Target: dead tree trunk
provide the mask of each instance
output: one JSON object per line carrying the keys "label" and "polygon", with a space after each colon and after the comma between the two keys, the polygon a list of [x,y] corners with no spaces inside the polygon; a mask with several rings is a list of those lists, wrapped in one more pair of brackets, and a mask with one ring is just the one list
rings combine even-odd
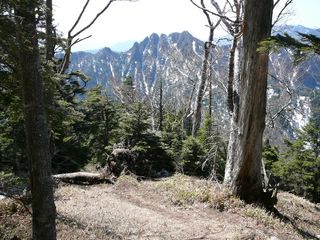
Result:
{"label": "dead tree trunk", "polygon": [[56,180],[68,183],[81,184],[89,185],[93,184],[104,183],[112,183],[113,185],[114,181],[110,178],[106,177],[107,176],[103,173],[99,173],[81,172],[75,172],[73,173],[57,174],[52,176],[54,180]]}
{"label": "dead tree trunk", "polygon": [[241,75],[239,89],[239,99],[233,102],[240,108],[233,112],[232,125],[228,149],[228,156],[224,182],[234,194],[240,196],[240,198],[248,202],[256,202],[262,200],[262,187],[261,164],[262,138],[265,125],[266,105],[267,76],[268,66],[268,53],[257,51],[260,42],[269,36],[271,32],[273,0],[262,0],[257,2],[256,0],[245,0],[245,10],[243,26],[243,63],[241,69]]}
{"label": "dead tree trunk", "polygon": [[159,131],[162,131],[163,129],[164,114],[163,103],[163,81],[164,80],[160,79],[159,96],[159,122],[158,127]]}
{"label": "dead tree trunk", "polygon": [[212,44],[211,42],[205,42],[204,47],[205,51],[204,55],[202,71],[201,75],[201,79],[199,85],[197,95],[195,107],[195,111],[193,117],[192,134],[195,138],[200,127],[201,120],[202,102],[204,94],[206,82],[207,81],[209,64],[209,59],[210,51]]}
{"label": "dead tree trunk", "polygon": [[[192,136],[195,137],[200,127],[201,121],[201,119],[202,103],[205,91],[205,87],[207,80],[208,76],[208,72],[210,65],[210,59],[209,59],[212,48],[214,47],[213,42],[214,32],[220,23],[221,20],[218,20],[216,24],[213,23],[206,9],[206,7],[203,0],[201,0],[201,8],[207,19],[208,24],[210,29],[209,30],[209,39],[204,45],[204,57],[202,65],[201,75],[201,79],[199,85],[197,94],[196,98],[194,114],[193,115],[192,132]],[[190,1],[194,4],[192,0]],[[195,4],[198,7],[197,5]]]}

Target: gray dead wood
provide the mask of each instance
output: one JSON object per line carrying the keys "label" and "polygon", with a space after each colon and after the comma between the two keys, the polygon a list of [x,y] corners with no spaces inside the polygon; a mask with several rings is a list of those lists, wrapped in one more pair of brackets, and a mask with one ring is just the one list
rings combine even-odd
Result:
{"label": "gray dead wood", "polygon": [[89,185],[103,183],[109,183],[114,184],[114,182],[111,177],[107,177],[105,174],[101,173],[80,172],[79,172],[75,172],[73,173],[57,174],[52,176],[54,180],[60,181],[68,183],[78,184],[85,185]]}

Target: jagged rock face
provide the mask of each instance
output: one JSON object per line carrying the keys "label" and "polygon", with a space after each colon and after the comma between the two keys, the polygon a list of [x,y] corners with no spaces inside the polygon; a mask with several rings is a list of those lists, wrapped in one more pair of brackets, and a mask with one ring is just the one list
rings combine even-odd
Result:
{"label": "jagged rock face", "polygon": [[[83,52],[77,52],[72,55],[71,70],[80,70],[90,76],[89,87],[99,84],[106,87],[111,93],[115,85],[119,85],[125,77],[130,76],[134,79],[135,88],[142,96],[156,99],[160,80],[162,81],[165,99],[171,104],[183,108],[191,93],[194,82],[200,78],[204,43],[187,32],[164,35],[152,34],[141,42],[137,42],[128,51],[120,53],[114,52],[108,48],[103,48],[95,54]],[[293,129],[300,126],[308,116],[308,98],[304,92],[320,87],[320,80],[319,57],[315,57],[299,66],[293,65],[290,56],[290,51],[283,51],[272,54],[270,59],[270,84],[268,89],[269,109],[271,114],[276,112],[279,107],[288,101],[288,96],[282,96],[287,87],[299,94],[293,100],[294,107],[303,106],[304,112],[292,112],[288,120],[283,120],[281,124],[282,128],[290,129],[287,135],[292,136]],[[212,74],[214,93],[213,105],[219,122],[226,126],[229,116],[226,110],[226,93],[223,86],[227,80],[229,45],[217,45],[212,54],[213,70]],[[316,31],[299,26],[291,27],[286,26],[284,31],[290,34],[297,31],[316,34]],[[301,114],[306,115],[301,120]],[[274,32],[279,33],[280,29]]]}
{"label": "jagged rock face", "polygon": [[92,78],[91,85],[100,84],[109,87],[111,78],[118,82],[125,77],[129,76],[133,77],[136,86],[139,90],[147,95],[152,94],[157,83],[157,80],[161,78],[168,83],[185,82],[186,78],[192,77],[199,72],[201,65],[202,48],[203,43],[187,32],[181,33],[173,33],[168,36],[163,34],[161,35],[153,34],[146,38],[140,43],[135,43],[131,49],[126,52],[120,53],[113,52],[108,48],[101,49],[98,53],[94,54],[79,52],[73,54],[71,68],[74,69],[80,69]]}

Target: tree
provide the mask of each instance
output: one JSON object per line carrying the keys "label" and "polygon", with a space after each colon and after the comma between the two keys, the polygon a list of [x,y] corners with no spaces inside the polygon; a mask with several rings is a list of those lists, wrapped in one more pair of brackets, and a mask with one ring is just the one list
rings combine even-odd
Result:
{"label": "tree", "polygon": [[319,202],[320,196],[320,173],[319,175],[320,167],[320,128],[313,122],[309,122],[302,130],[298,131],[298,135],[297,139],[292,141],[286,140],[287,150],[281,154],[279,158],[274,158],[273,156],[271,162],[269,154],[269,166],[268,166],[275,178],[273,180],[280,184],[279,186],[282,190],[294,192],[296,194],[307,198],[315,202]]}
{"label": "tree", "polygon": [[198,175],[198,176],[202,175],[202,170],[201,168],[202,164],[202,160],[204,153],[203,148],[200,143],[198,139],[192,136],[188,136],[182,143],[181,160],[180,164],[183,171],[183,173],[190,175]]}
{"label": "tree", "polygon": [[204,152],[204,156],[201,160],[201,165],[202,175],[210,178],[215,180],[222,181],[224,176],[226,157],[226,145],[221,136],[219,132],[218,125],[214,125],[214,119],[210,115],[210,111],[206,115],[204,121],[203,126],[199,129],[198,138]]}
{"label": "tree", "polygon": [[244,6],[243,35],[243,62],[241,66],[241,71],[239,91],[239,98],[234,100],[234,110],[232,118],[232,125],[228,149],[228,155],[225,174],[224,183],[229,187],[233,194],[240,196],[240,198],[248,202],[257,202],[261,201],[263,196],[261,169],[262,138],[265,125],[268,60],[268,52],[258,52],[259,43],[270,35],[272,22],[272,18],[273,0],[263,0],[258,2],[254,0],[246,0]]}
{"label": "tree", "polygon": [[[58,72],[63,75],[67,70],[69,66],[71,54],[72,46],[73,46],[78,43],[91,37],[91,35],[82,38],[78,37],[82,34],[93,25],[106,10],[110,7],[113,2],[120,1],[118,0],[109,0],[103,9],[96,14],[89,23],[79,30],[74,33],[74,31],[77,27],[85,12],[90,2],[90,0],[86,0],[86,2],[83,7],[75,22],[71,28],[68,32],[68,35],[65,43],[63,60]],[[126,0],[129,1],[136,1],[134,0]]]}
{"label": "tree", "polygon": [[118,126],[119,114],[118,115],[115,103],[111,102],[103,91],[100,85],[94,88],[89,90],[86,97],[82,102],[81,107],[84,114],[84,126],[83,133],[86,137],[83,140],[88,148],[90,152],[91,158],[92,161],[98,163],[104,163],[107,158],[107,148],[115,136],[115,130]]}
{"label": "tree", "polygon": [[285,33],[284,35],[279,34],[271,37],[262,42],[261,50],[276,50],[280,48],[289,48],[293,49],[294,53],[295,61],[298,62],[302,61],[306,59],[306,57],[314,55],[320,55],[320,37],[310,34],[298,33],[301,39],[297,39]]}
{"label": "tree", "polygon": [[[217,27],[218,27],[220,23],[220,19],[214,24],[209,14],[206,10],[205,3],[204,5],[204,0],[201,0],[201,8],[207,19],[207,20],[209,27],[209,39],[204,44],[204,55],[202,64],[201,77],[198,87],[198,91],[197,91],[194,114],[193,113],[192,135],[195,138],[200,127],[201,120],[202,102],[205,91],[205,87],[207,82],[210,65],[210,53],[215,46],[213,43],[214,32]],[[193,0],[190,1],[194,4]],[[195,4],[197,7],[198,5]]]}
{"label": "tree", "polygon": [[32,197],[32,206],[33,212],[32,216],[33,230],[33,239],[37,240],[48,239],[56,239],[55,217],[56,213],[55,209],[51,173],[51,161],[49,147],[49,142],[47,118],[45,107],[43,80],[41,73],[40,59],[38,37],[37,27],[36,10],[39,6],[38,1],[21,1],[19,5],[16,5],[16,16],[21,18],[17,25],[18,33],[18,42],[20,50],[17,61],[19,69],[19,76],[21,81],[23,96],[25,129],[27,144],[27,153],[29,161],[30,182]]}

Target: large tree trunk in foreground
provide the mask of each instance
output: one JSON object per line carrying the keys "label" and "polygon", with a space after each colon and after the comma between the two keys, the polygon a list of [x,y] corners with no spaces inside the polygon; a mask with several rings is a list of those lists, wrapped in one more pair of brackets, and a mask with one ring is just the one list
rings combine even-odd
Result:
{"label": "large tree trunk in foreground", "polygon": [[32,199],[32,208],[33,240],[52,240],[56,239],[55,217],[56,213],[54,202],[51,174],[51,161],[49,151],[49,145],[47,119],[44,103],[43,79],[40,73],[40,60],[36,25],[35,10],[37,6],[36,1],[23,1],[17,10],[17,14],[21,17],[19,37],[20,49],[20,57],[19,61],[20,75],[22,82],[23,100],[24,108],[25,128],[27,144],[27,153],[29,161],[29,169]]}
{"label": "large tree trunk in foreground", "polygon": [[240,198],[248,202],[254,202],[261,201],[263,196],[261,169],[262,138],[265,126],[266,104],[267,79],[268,63],[268,53],[257,51],[260,42],[270,35],[272,20],[272,12],[273,0],[245,0],[245,12],[243,26],[243,60],[239,90],[239,100],[234,96],[235,102],[234,103],[235,107],[232,119],[232,129],[228,149],[228,156],[224,183],[229,187],[233,194],[240,196]]}

